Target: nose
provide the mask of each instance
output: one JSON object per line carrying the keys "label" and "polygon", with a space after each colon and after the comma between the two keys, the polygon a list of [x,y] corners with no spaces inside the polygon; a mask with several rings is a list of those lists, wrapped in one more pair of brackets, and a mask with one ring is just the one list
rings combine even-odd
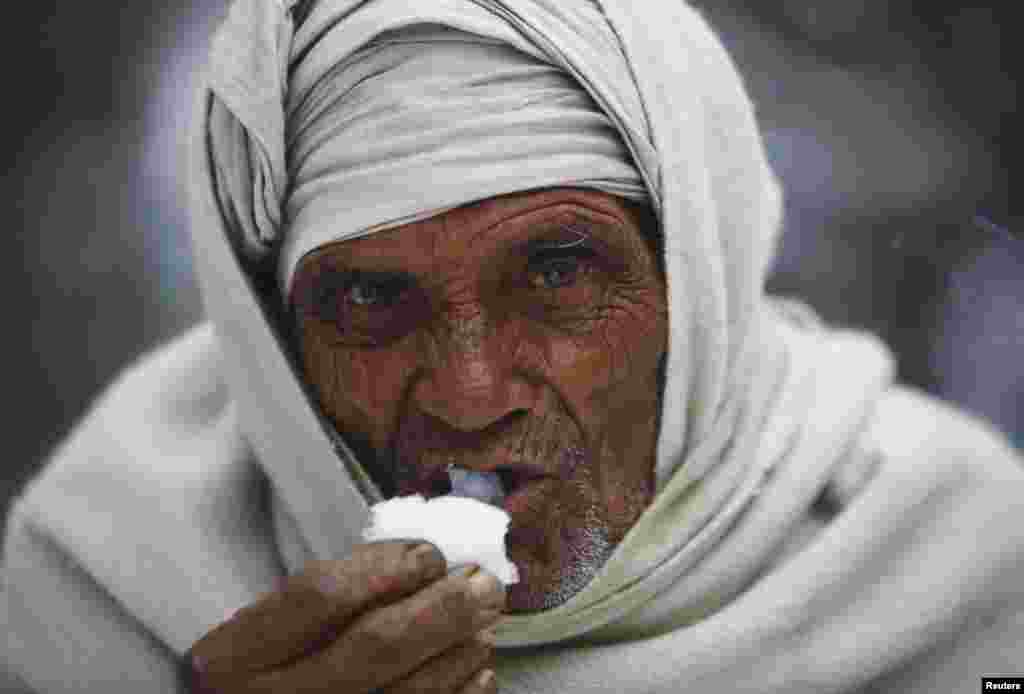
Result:
{"label": "nose", "polygon": [[422,411],[461,431],[481,431],[511,414],[532,410],[535,402],[534,389],[516,368],[510,355],[515,353],[513,346],[496,331],[480,310],[468,315],[447,315],[434,333],[431,345],[426,351],[426,371],[415,387],[412,399]]}

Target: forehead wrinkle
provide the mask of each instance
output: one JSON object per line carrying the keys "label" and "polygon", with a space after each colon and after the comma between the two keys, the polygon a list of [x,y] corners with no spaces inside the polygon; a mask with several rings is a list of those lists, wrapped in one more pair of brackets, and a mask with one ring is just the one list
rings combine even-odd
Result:
{"label": "forehead wrinkle", "polygon": [[560,230],[576,230],[580,227],[598,243],[612,244],[612,250],[618,245],[623,248],[629,248],[636,242],[645,242],[643,229],[633,229],[633,220],[626,210],[607,210],[599,206],[593,206],[577,199],[572,198],[552,201],[536,207],[532,207],[500,220],[482,230],[481,236],[486,238],[495,233],[500,233],[502,225],[515,224],[524,217],[535,215],[539,217],[536,224],[545,225]]}
{"label": "forehead wrinkle", "polygon": [[[503,228],[516,223],[527,217],[534,215],[542,216],[547,211],[553,217],[563,211],[558,209],[562,207],[573,208],[586,207],[579,204],[575,201],[561,200],[518,211],[510,216],[501,218],[484,228],[470,240],[470,245],[488,240],[494,235],[499,235]],[[567,209],[563,212],[578,214],[578,210]]]}
{"label": "forehead wrinkle", "polygon": [[459,253],[457,246],[453,253],[450,245],[457,240],[457,229],[458,215],[447,213],[433,219],[435,228],[426,227],[426,233],[430,233],[430,273],[427,283],[440,289],[443,296],[443,304],[450,309],[452,295],[463,295],[465,286],[465,267],[466,253]]}
{"label": "forehead wrinkle", "polygon": [[[564,189],[527,191],[483,199],[441,214],[446,223],[452,218],[460,218],[464,215],[483,218],[481,223],[486,225],[471,234],[468,248],[488,239],[505,225],[515,223],[528,215],[543,215],[547,210],[553,215],[560,213],[572,214],[578,217],[590,215],[598,217],[599,222],[617,228],[629,219],[625,211],[612,203],[619,200],[611,195],[594,191],[568,188]],[[511,214],[503,211],[507,203],[513,205]]]}

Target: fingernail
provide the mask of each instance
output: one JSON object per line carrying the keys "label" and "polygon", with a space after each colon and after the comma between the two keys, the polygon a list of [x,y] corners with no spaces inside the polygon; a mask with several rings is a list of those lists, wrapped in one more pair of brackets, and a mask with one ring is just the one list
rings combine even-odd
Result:
{"label": "fingernail", "polygon": [[228,622],[233,620],[246,608],[242,607],[243,608],[238,608],[228,609],[225,614],[223,621]]}
{"label": "fingernail", "polygon": [[[490,646],[495,646],[497,639],[497,633],[495,625],[492,625],[477,632],[477,638],[484,643]],[[500,611],[493,616],[500,617]]]}
{"label": "fingernail", "polygon": [[482,608],[499,608],[505,604],[505,593],[503,585],[496,577],[485,571],[481,570],[469,577],[470,590]]}
{"label": "fingernail", "polygon": [[468,564],[459,566],[451,570],[448,575],[452,577],[463,578],[469,578],[480,570],[479,566],[475,564]]}
{"label": "fingernail", "polygon": [[477,622],[484,631],[491,631],[495,628],[496,624],[505,614],[502,608],[486,608],[477,613]]}
{"label": "fingernail", "polygon": [[492,680],[495,678],[495,672],[491,669],[484,669],[477,678],[478,685],[482,687],[486,687],[490,685]]}
{"label": "fingernail", "polygon": [[421,571],[425,577],[431,579],[439,577],[444,574],[446,566],[445,559],[439,550],[433,545],[429,543],[424,543],[417,546],[409,552],[408,556],[409,560],[415,568]]}

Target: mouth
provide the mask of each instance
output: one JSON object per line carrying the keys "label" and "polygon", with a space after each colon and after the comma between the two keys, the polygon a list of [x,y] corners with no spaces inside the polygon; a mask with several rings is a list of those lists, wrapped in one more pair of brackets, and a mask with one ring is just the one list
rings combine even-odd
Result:
{"label": "mouth", "polygon": [[533,482],[554,477],[538,465],[521,463],[514,463],[474,468],[444,465],[436,466],[422,472],[407,493],[418,493],[429,499],[450,494],[473,498],[503,508],[510,512],[516,508],[515,500],[521,498],[527,487],[531,487]]}

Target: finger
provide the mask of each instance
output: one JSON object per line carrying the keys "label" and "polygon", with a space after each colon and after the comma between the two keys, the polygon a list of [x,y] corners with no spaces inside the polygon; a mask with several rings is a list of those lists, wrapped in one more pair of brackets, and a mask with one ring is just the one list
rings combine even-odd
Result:
{"label": "finger", "polygon": [[495,694],[498,690],[496,677],[494,671],[488,667],[479,672],[473,677],[459,690],[459,694]]}
{"label": "finger", "polygon": [[499,618],[505,602],[505,589],[492,574],[478,570],[455,574],[434,583],[401,601],[364,614],[343,631],[330,646],[290,665],[259,674],[259,691],[289,691],[313,687],[310,691],[335,692],[367,692],[392,684],[447,649],[470,638]]}
{"label": "finger", "polygon": [[192,647],[207,676],[214,679],[219,674],[259,671],[281,665],[328,644],[336,631],[365,611],[404,598],[444,575],[446,568],[443,556],[434,546],[409,543],[387,542],[359,545],[345,560],[310,562],[302,573],[285,579],[281,589],[265,596],[252,605],[242,609],[226,622],[218,626]]}
{"label": "finger", "polygon": [[423,694],[437,692],[459,692],[469,680],[491,662],[493,655],[493,645],[479,638],[473,638],[445,651],[397,682],[381,690],[382,694]]}

